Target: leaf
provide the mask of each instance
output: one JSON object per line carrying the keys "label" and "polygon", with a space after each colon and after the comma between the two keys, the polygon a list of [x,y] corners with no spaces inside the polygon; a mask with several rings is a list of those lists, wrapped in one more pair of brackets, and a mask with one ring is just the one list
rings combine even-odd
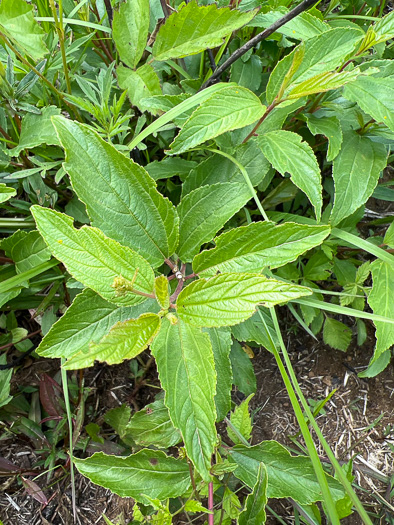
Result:
{"label": "leaf", "polygon": [[[7,405],[11,401],[12,397],[10,394],[10,384],[13,372],[12,368],[8,370],[0,370],[0,407]],[[0,365],[4,365],[7,364],[6,354],[4,353],[0,355]]]}
{"label": "leaf", "polygon": [[197,326],[215,327],[230,326],[242,322],[253,314],[258,304],[273,306],[311,293],[309,289],[299,286],[267,278],[263,275],[243,273],[230,273],[226,274],[220,274],[208,280],[200,279],[193,282],[180,292],[177,302],[177,311],[180,319]]}
{"label": "leaf", "polygon": [[257,385],[256,384],[256,378],[251,360],[248,355],[237,341],[234,341],[231,348],[230,357],[233,375],[233,381],[240,391],[246,396],[256,392]]}
{"label": "leaf", "polygon": [[40,356],[55,358],[70,358],[75,354],[88,352],[90,342],[98,343],[109,331],[112,326],[119,322],[129,319],[133,319],[146,312],[159,310],[156,301],[149,299],[138,305],[119,307],[106,301],[90,289],[86,289],[76,297],[64,315],[52,326],[50,330],[42,340],[36,351]]}
{"label": "leaf", "polygon": [[161,399],[149,404],[143,409],[135,413],[131,418],[124,430],[124,434],[129,438],[133,439],[138,446],[145,447],[154,446],[160,448],[168,448],[174,446],[180,442],[182,438],[178,430],[174,428],[167,408],[164,403],[164,400]]}
{"label": "leaf", "polygon": [[150,15],[149,0],[128,0],[120,5],[120,9],[114,11],[112,24],[113,38],[115,44],[121,60],[131,68],[135,68],[140,60],[145,49],[147,43]]}
{"label": "leaf", "polygon": [[154,286],[154,274],[147,261],[130,249],[107,237],[99,229],[85,226],[78,230],[74,229],[72,218],[50,209],[32,205],[31,210],[36,221],[37,227],[54,256],[62,262],[73,277],[95,291],[105,299],[121,306],[131,306],[141,302],[146,299],[132,292],[120,293],[116,288],[117,280],[125,280],[138,292],[151,294]]}
{"label": "leaf", "polygon": [[227,231],[213,240],[217,246],[212,249],[203,251],[193,258],[193,272],[205,276],[211,276],[217,273],[244,272],[259,273],[264,267],[277,268],[295,260],[301,255],[312,248],[321,244],[330,232],[330,228],[326,226],[313,226],[297,224],[289,222],[277,225],[271,222],[259,222]]}
{"label": "leaf", "polygon": [[211,341],[217,377],[216,382],[216,394],[214,399],[217,413],[217,421],[222,421],[231,409],[232,372],[231,364],[229,356],[232,342],[230,329],[226,328],[206,328],[202,331],[208,333]]}
{"label": "leaf", "polygon": [[385,35],[387,40],[394,37],[394,15],[393,11],[391,11],[376,22],[373,27],[375,33],[379,36]]}
{"label": "leaf", "polygon": [[201,187],[191,192],[180,200],[177,210],[180,221],[180,227],[179,246],[177,250],[177,254],[183,262],[190,262],[195,254],[197,254],[202,244],[210,241],[217,232],[236,213],[250,200],[251,196],[250,190],[245,183],[220,183]]}
{"label": "leaf", "polygon": [[268,312],[261,308],[251,317],[242,323],[241,323],[232,327],[233,336],[239,341],[250,342],[250,341],[255,342],[259,345],[261,345],[269,351],[273,352],[273,346],[279,346],[271,316]]}
{"label": "leaf", "polygon": [[2,183],[0,183],[0,203],[6,202],[8,200],[16,195],[16,190],[13,188],[9,187]]}
{"label": "leaf", "polygon": [[384,145],[371,140],[368,137],[362,136],[353,131],[349,131],[345,133],[342,147],[340,152],[333,162],[333,176],[335,187],[335,196],[333,208],[331,214],[330,221],[333,226],[338,224],[345,218],[349,216],[368,200],[372,193],[378,182],[380,173],[385,167],[387,163],[387,151]]}
{"label": "leaf", "polygon": [[157,191],[155,183],[143,168],[126,157],[112,146],[104,141],[93,131],[86,126],[56,116],[53,120],[62,144],[66,151],[66,159],[65,168],[69,174],[74,189],[81,201],[85,203],[93,225],[101,229],[106,235],[135,250],[155,267],[160,266],[166,258],[173,254],[178,243],[178,217],[172,204]]}
{"label": "leaf", "polygon": [[[383,352],[374,362],[368,366],[366,370],[358,374],[359,377],[374,377],[381,373],[390,363],[392,358],[392,353],[390,349]],[[373,361],[373,356],[371,360]]]}
{"label": "leaf", "polygon": [[162,328],[150,348],[155,358],[161,384],[165,392],[165,403],[168,408],[172,422],[181,432],[187,454],[201,476],[206,481],[210,480],[211,457],[215,447],[217,437],[215,425],[216,415],[214,400],[216,380],[212,347],[209,336],[198,329],[178,319],[175,325],[165,318],[162,322]]}
{"label": "leaf", "polygon": [[45,33],[34,19],[32,5],[22,0],[2,0],[0,7],[0,28],[6,37],[15,42],[21,51],[36,60],[44,56],[48,51],[44,43]]}
{"label": "leaf", "polygon": [[58,417],[60,418],[63,417],[64,409],[61,405],[59,401],[62,394],[62,390],[60,386],[52,377],[47,374],[43,374],[40,376],[39,389],[39,396],[40,402],[42,406],[49,416]]}
{"label": "leaf", "polygon": [[248,23],[255,15],[257,10],[250,11],[245,13],[227,8],[218,9],[216,5],[198,6],[197,1],[193,0],[176,12],[172,14],[158,32],[153,49],[153,55],[156,60],[160,61],[197,54],[206,49],[220,46],[223,42],[223,38]]}
{"label": "leaf", "polygon": [[[298,40],[307,40],[324,32],[330,30],[330,26],[316,17],[307,12],[303,12],[275,31],[290,38]],[[288,9],[280,8],[266,13],[260,13],[247,25],[253,27],[260,27],[267,28],[288,13]]]}
{"label": "leaf", "polygon": [[[159,78],[153,68],[149,64],[145,64],[135,71],[129,69],[122,66],[117,67],[117,73],[119,85],[122,89],[126,89],[130,100],[131,104],[138,107],[143,112],[150,108],[144,104],[143,99],[154,96],[161,95],[162,93]],[[151,113],[158,113],[154,109]]]}
{"label": "leaf", "polygon": [[324,323],[323,334],[323,338],[324,342],[333,348],[346,352],[350,344],[352,336],[352,332],[350,328],[343,323],[327,316]]}
{"label": "leaf", "polygon": [[289,172],[292,182],[307,195],[314,208],[317,220],[320,221],[322,204],[322,190],[320,169],[312,149],[306,142],[302,141],[302,137],[295,133],[288,131],[281,130],[279,131],[273,131],[259,137],[258,141],[263,153],[277,171],[284,175]]}
{"label": "leaf", "polygon": [[61,109],[55,106],[48,106],[41,109],[41,113],[39,114],[27,113],[22,120],[22,126],[18,145],[9,152],[13,156],[18,156],[25,149],[30,149],[42,144],[49,145],[59,145],[59,141],[50,117],[61,114]]}
{"label": "leaf", "polygon": [[356,68],[351,71],[335,72],[322,72],[299,83],[286,94],[285,95],[286,99],[290,100],[299,98],[310,95],[337,89],[350,82],[355,80],[360,74],[360,70]]}
{"label": "leaf", "polygon": [[323,135],[327,138],[329,143],[327,155],[327,161],[332,161],[338,154],[341,148],[343,136],[341,125],[337,117],[330,117],[318,118],[311,114],[308,114],[307,119],[307,126],[313,135]]}
{"label": "leaf", "polygon": [[392,222],[387,230],[385,235],[384,238],[384,243],[390,247],[390,248],[394,248],[394,222]]}
{"label": "leaf", "polygon": [[343,95],[346,99],[357,103],[360,108],[378,122],[382,122],[394,132],[394,77],[377,78],[370,76],[360,76],[354,81],[350,83],[344,88]]}
{"label": "leaf", "polygon": [[102,486],[123,497],[131,497],[138,502],[146,502],[144,495],[162,500],[182,495],[190,487],[190,474],[187,461],[166,456],[162,451],[143,449],[135,454],[125,457],[106,455],[100,452],[84,460],[74,458],[74,463],[81,474],[85,476],[97,485]]}
{"label": "leaf", "polygon": [[226,88],[221,90],[205,101],[194,111],[170,146],[169,154],[178,154],[191,149],[202,143],[226,132],[244,127],[255,122],[264,114],[266,107],[262,105],[258,97],[248,89],[238,86]]}
{"label": "leaf", "polygon": [[7,257],[11,258],[15,262],[16,273],[21,273],[29,270],[47,261],[51,258],[51,254],[46,244],[38,231],[33,231],[29,232],[18,230],[12,235],[2,240],[1,245],[1,249],[5,251]]}
{"label": "leaf", "polygon": [[184,506],[184,511],[189,512],[211,512],[199,502],[194,500],[187,500]]}
{"label": "leaf", "polygon": [[[321,73],[334,70],[342,64],[345,57],[354,50],[357,45],[362,39],[364,34],[361,30],[350,28],[337,28],[325,32],[310,39],[300,45],[305,46],[303,60],[301,64],[295,72],[292,78],[291,85],[293,87],[301,82]],[[267,101],[270,103],[274,100],[289,70],[293,60],[293,54],[297,52],[298,47],[287,55],[276,66],[271,74],[267,87]]]}
{"label": "leaf", "polygon": [[258,91],[262,80],[262,69],[263,67],[262,62],[259,56],[252,54],[249,59],[245,61],[241,60],[236,60],[231,67],[231,72],[230,81],[249,89],[254,92]]}
{"label": "leaf", "polygon": [[236,519],[240,513],[241,505],[240,501],[236,493],[231,490],[227,485],[224,491],[222,508],[223,508],[227,516],[232,519]]}
{"label": "leaf", "polygon": [[149,164],[145,166],[145,169],[154,180],[164,179],[176,176],[180,177],[182,179],[187,176],[190,171],[197,166],[197,162],[193,161],[189,161],[178,157],[168,157],[161,161],[154,161]]}
{"label": "leaf", "polygon": [[[269,482],[267,486],[267,498],[283,498],[290,497],[302,504],[307,504],[317,501],[322,501],[323,497],[310,458],[305,456],[293,456],[281,445],[275,441],[263,441],[257,445],[249,447],[242,445],[236,445],[233,449],[229,449],[231,460],[238,464],[238,468],[233,472],[235,476],[252,489],[256,483],[259,469],[261,462],[265,465]],[[344,496],[344,491],[339,482],[327,475],[328,484],[334,501],[340,499]]]}
{"label": "leaf", "polygon": [[[394,305],[393,301],[394,289],[394,274],[392,266],[380,260],[375,260],[371,265],[371,270],[373,282],[372,290],[368,296],[368,302],[374,313],[383,316],[394,319]],[[369,366],[377,361],[384,352],[394,344],[394,325],[382,322],[374,322],[376,327],[376,345],[373,357]]]}
{"label": "leaf", "polygon": [[170,301],[168,281],[167,276],[161,275],[155,278],[155,295],[158,302],[162,309],[168,310],[170,305]]}
{"label": "leaf", "polygon": [[[212,185],[221,182],[239,182],[244,183],[245,180],[237,165],[229,159],[217,154],[214,154],[198,164],[192,169],[184,182],[182,186],[182,197],[194,190],[205,185]],[[265,182],[265,177],[270,169],[270,164],[265,158],[261,150],[253,139],[235,148],[234,153],[234,157],[246,170],[253,186],[259,185]]]}
{"label": "leaf", "polygon": [[[248,441],[250,439],[252,432],[252,423],[251,418],[249,412],[249,403],[252,398],[255,394],[251,394],[239,405],[235,407],[234,411],[231,413],[230,420],[232,424],[238,431],[243,438]],[[234,444],[240,444],[243,442],[241,440],[232,428],[229,426],[227,430],[228,437],[232,440]]]}
{"label": "leaf", "polygon": [[38,484],[33,481],[28,479],[21,476],[22,484],[28,494],[41,504],[46,506],[48,504],[48,500],[46,496]]}
{"label": "leaf", "polygon": [[252,491],[248,496],[245,503],[245,507],[238,519],[238,525],[263,525],[266,521],[266,516],[265,507],[267,503],[267,489],[268,477],[266,469],[263,463],[260,463],[257,475],[257,479]]}
{"label": "leaf", "polygon": [[106,423],[111,426],[120,437],[123,441],[126,429],[131,417],[131,410],[129,406],[124,404],[109,410],[104,414],[103,418]]}
{"label": "leaf", "polygon": [[158,315],[151,313],[146,313],[135,319],[131,319],[117,322],[103,338],[98,343],[90,342],[88,352],[79,352],[71,357],[62,367],[69,370],[85,368],[93,365],[95,361],[104,362],[111,365],[120,363],[126,359],[132,359],[146,349],[159,331],[161,321]]}

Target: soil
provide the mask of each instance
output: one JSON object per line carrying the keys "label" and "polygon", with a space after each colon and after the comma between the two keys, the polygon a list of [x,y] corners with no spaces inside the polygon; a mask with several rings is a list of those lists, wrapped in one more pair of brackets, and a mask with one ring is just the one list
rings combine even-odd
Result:
{"label": "soil", "polygon": [[[394,439],[394,370],[391,366],[375,379],[360,379],[356,374],[368,364],[374,346],[373,333],[362,347],[353,346],[345,353],[334,350],[300,330],[296,334],[292,333],[287,336],[288,351],[299,382],[306,398],[321,401],[335,388],[335,393],[317,419],[322,432],[338,458],[345,461],[354,456],[355,481],[360,488],[358,492],[364,503],[378,515],[393,509],[393,502],[383,505],[389,495],[388,482],[379,481],[393,474],[393,454],[389,445]],[[253,361],[259,386],[251,404],[254,414],[254,445],[262,440],[274,439],[292,448],[295,453],[303,453],[296,445],[303,446],[293,411],[273,356],[263,349],[257,349]],[[70,479],[53,480],[48,487],[43,476],[38,481],[50,502],[45,508],[26,493],[14,477],[5,480],[0,498],[0,519],[7,525],[73,525]],[[91,392],[86,404],[87,414],[85,425],[91,421],[102,425],[102,416],[109,409],[125,403],[132,404],[137,410],[153,400],[153,388],[143,387],[135,392],[128,362],[118,366],[97,365],[86,372],[85,385]],[[127,524],[132,518],[133,500],[119,497],[91,483],[76,473],[77,521],[79,525],[104,524],[103,513],[117,524],[117,517],[122,516]],[[32,469],[39,458],[28,439],[18,436],[0,441],[0,455],[27,469]],[[59,362],[47,360],[32,361],[14,375],[16,384],[37,385],[41,373],[55,374]],[[285,500],[269,500],[269,506],[287,523],[294,523],[294,508]],[[355,514],[341,521],[346,525],[357,525],[361,522]],[[268,512],[267,525],[273,525],[281,523]],[[156,382],[156,372],[152,367],[148,383]],[[317,450],[324,460],[324,453],[316,441]],[[239,402],[241,394],[234,391],[234,399]],[[205,521],[199,518],[192,523],[201,524]]]}

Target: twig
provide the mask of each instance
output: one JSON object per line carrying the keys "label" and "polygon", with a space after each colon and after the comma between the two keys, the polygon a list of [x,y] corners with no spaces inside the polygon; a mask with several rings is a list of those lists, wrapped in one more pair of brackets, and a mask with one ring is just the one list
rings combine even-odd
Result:
{"label": "twig", "polygon": [[16,343],[12,342],[11,342],[0,347],[0,351],[11,347],[14,345],[27,339],[29,339],[37,335],[41,332],[41,328],[29,334],[18,341]]}
{"label": "twig", "polygon": [[175,292],[171,295],[170,299],[170,303],[174,303],[176,300],[183,287],[184,283],[184,279],[182,278],[180,278],[177,286]]}
{"label": "twig", "polygon": [[112,27],[113,13],[111,2],[111,0],[104,0],[104,2],[106,9],[108,17],[108,21],[109,21],[111,27]]}
{"label": "twig", "polygon": [[169,16],[170,15],[167,3],[166,4],[166,0],[160,0],[160,2],[163,12],[165,18],[167,19]]}
{"label": "twig", "polygon": [[219,67],[215,71],[209,79],[201,86],[200,91],[217,82],[222,73],[227,70],[230,66],[250,49],[254,47],[263,40],[272,34],[278,29],[300,14],[308,9],[318,2],[315,0],[302,0],[304,1],[275,22],[269,27],[251,39],[237,50]]}
{"label": "twig", "polygon": [[213,51],[210,49],[208,49],[207,52],[211,68],[213,73],[214,73],[217,67],[217,63],[216,65],[215,59],[213,55]]}

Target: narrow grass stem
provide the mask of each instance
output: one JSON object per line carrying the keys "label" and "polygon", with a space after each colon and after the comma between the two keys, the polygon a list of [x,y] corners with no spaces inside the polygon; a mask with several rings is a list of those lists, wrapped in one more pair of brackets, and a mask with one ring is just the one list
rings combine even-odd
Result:
{"label": "narrow grass stem", "polygon": [[249,188],[253,198],[260,212],[265,220],[269,222],[269,219],[267,215],[258,198],[257,194],[255,190],[248,174],[246,170],[243,165],[238,162],[233,156],[220,150],[215,149],[207,148],[207,150],[218,154],[223,156],[227,158],[235,164],[238,168],[242,174]]}
{"label": "narrow grass stem", "polygon": [[66,55],[64,41],[63,13],[62,0],[58,0],[59,12],[59,16],[58,16],[55,5],[54,0],[49,0],[50,7],[55,21],[55,26],[58,36],[59,40],[59,44],[61,52],[63,67],[65,78],[66,85],[68,93],[71,94],[71,85],[70,81],[68,68]]}
{"label": "narrow grass stem", "polygon": [[[290,386],[291,390],[294,394],[293,385],[296,392],[311,426],[314,430],[334,469],[342,485],[347,493],[365,525],[373,525],[368,515],[359,499],[353,490],[351,484],[347,478],[339,463],[321,432],[315,420],[308,404],[301,390],[296,377],[281,334],[276,314],[275,309],[271,307],[270,311],[283,355],[289,374],[289,376],[284,368],[278,352],[275,347],[276,354],[275,357],[279,365],[278,358],[281,364],[280,369],[283,379],[282,368],[286,376],[288,382],[290,376],[293,387],[290,382]],[[316,455],[321,468],[320,460],[313,444],[313,455]],[[306,426],[305,419],[301,412],[303,424]],[[308,428],[307,430],[310,440],[311,438]],[[305,441],[308,447],[308,443],[303,433]],[[300,407],[297,401],[296,401],[298,408]],[[300,424],[301,431],[303,429]],[[298,420],[299,424],[302,422]],[[327,501],[325,500],[326,506]],[[261,316],[263,322],[263,317]]]}
{"label": "narrow grass stem", "polygon": [[66,362],[66,358],[62,358],[61,365],[62,363],[61,372],[64,398],[66,409],[68,423],[69,435],[69,449],[70,467],[71,487],[72,503],[74,523],[76,523],[77,518],[76,503],[75,478],[74,472],[73,453],[73,429],[71,409],[69,395],[68,391],[67,376],[67,371],[63,368],[63,364]]}
{"label": "narrow grass stem", "polygon": [[[299,425],[306,444],[313,467],[321,489],[327,511],[332,525],[340,525],[339,519],[333,499],[328,485],[327,478],[319,458],[314,444],[299,403],[288,374],[285,368],[275,344],[271,337],[263,316],[261,314],[260,310],[258,310],[261,320],[266,328],[267,333],[270,338],[271,344],[271,349],[273,353],[283,380]],[[271,315],[283,354],[283,350],[286,352],[274,308],[270,308]]]}

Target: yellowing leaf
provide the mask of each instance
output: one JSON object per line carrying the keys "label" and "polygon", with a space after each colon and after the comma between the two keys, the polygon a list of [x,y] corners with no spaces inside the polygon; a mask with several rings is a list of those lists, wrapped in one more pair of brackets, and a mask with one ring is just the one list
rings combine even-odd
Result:
{"label": "yellowing leaf", "polygon": [[227,231],[213,240],[217,247],[200,252],[193,260],[193,268],[194,272],[203,276],[214,276],[218,271],[222,273],[241,272],[259,273],[264,267],[275,268],[295,260],[298,256],[323,242],[330,232],[330,228],[326,226],[313,226],[297,224],[289,222],[277,225],[271,222],[257,222]]}
{"label": "yellowing leaf", "polygon": [[93,365],[95,361],[104,362],[111,365],[120,363],[124,360],[134,358],[148,346],[158,332],[160,327],[160,317],[152,313],[142,314],[140,318],[117,322],[111,329],[108,334],[103,337],[99,343],[90,343],[88,352],[80,352],[76,354],[62,366],[66,369],[76,369],[85,368]]}
{"label": "yellowing leaf", "polygon": [[294,99],[313,94],[324,92],[338,88],[356,79],[360,73],[360,69],[356,68],[354,70],[341,72],[323,72],[298,84],[284,96],[288,99]]}
{"label": "yellowing leaf", "polygon": [[177,309],[179,317],[183,320],[197,326],[215,327],[235,325],[250,317],[254,312],[257,305],[262,304],[268,306],[273,306],[306,295],[310,295],[311,291],[307,288],[267,278],[258,274],[234,273],[220,274],[208,280],[202,279],[193,282],[180,292],[177,302]]}
{"label": "yellowing leaf", "polygon": [[158,302],[162,309],[168,310],[170,304],[169,297],[169,293],[168,278],[163,275],[161,275],[155,278],[155,292],[156,298]]}

